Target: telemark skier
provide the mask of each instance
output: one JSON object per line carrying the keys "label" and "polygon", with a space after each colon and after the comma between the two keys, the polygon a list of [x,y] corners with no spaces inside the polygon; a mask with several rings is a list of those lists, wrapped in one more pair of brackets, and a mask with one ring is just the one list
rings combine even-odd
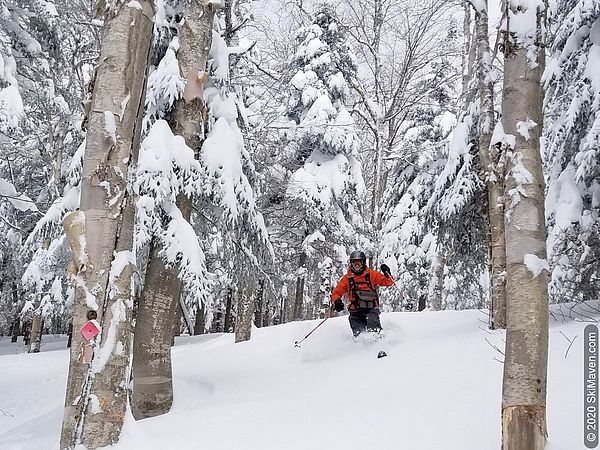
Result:
{"label": "telemark skier", "polygon": [[341,279],[333,291],[331,298],[333,309],[338,312],[344,310],[343,296],[347,294],[349,302],[348,307],[350,315],[349,320],[352,331],[355,337],[364,331],[371,331],[378,332],[382,329],[379,316],[379,300],[376,288],[380,286],[390,286],[394,284],[389,267],[385,264],[380,265],[382,273],[367,267],[365,253],[361,251],[353,251],[350,256],[350,265],[347,272]]}

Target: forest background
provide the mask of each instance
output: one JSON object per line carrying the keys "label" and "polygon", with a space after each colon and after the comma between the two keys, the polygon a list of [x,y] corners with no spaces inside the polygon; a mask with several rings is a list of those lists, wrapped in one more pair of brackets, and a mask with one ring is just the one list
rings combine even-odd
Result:
{"label": "forest background", "polygon": [[[325,23],[315,23],[316,2],[236,1],[217,14],[215,38],[209,61],[213,86],[228,96],[221,112],[208,111],[214,123],[221,113],[234,125],[211,131],[213,139],[231,139],[230,152],[200,161],[204,170],[212,164],[222,165],[228,184],[218,192],[205,187],[220,175],[208,173],[191,213],[195,255],[185,255],[182,331],[231,330],[242,285],[251,287],[259,326],[318,316],[333,285],[345,270],[350,250],[366,250],[374,267],[386,261],[405,295],[383,294],[387,310],[489,307],[490,250],[487,220],[486,174],[478,150],[480,103],[477,93],[478,55],[473,6],[458,2],[369,1],[365,2],[330,2]],[[61,223],[65,213],[77,209],[86,126],[83,104],[89,104],[89,85],[98,58],[102,21],[94,18],[94,1],[15,1],[2,3],[2,58],[0,108],[2,157],[0,161],[0,331],[9,335],[15,321],[30,322],[38,315],[44,319],[44,332],[66,332],[74,293],[68,278],[69,249]],[[598,175],[598,11],[595,2],[554,2],[549,5],[548,64],[542,79],[546,90],[541,151],[545,178],[551,303],[589,299],[598,289],[598,209],[600,198]],[[174,67],[178,16],[185,2],[158,1],[142,138],[162,135],[159,128],[184,84]],[[496,123],[502,96],[502,13],[492,3],[489,24],[491,64],[487,80],[493,87]],[[138,212],[137,253],[141,287],[148,259],[149,235],[165,231],[168,221],[144,225]],[[182,259],[182,249],[172,248],[171,260]],[[160,176],[169,177],[176,170],[163,167]],[[502,143],[502,134],[497,131],[491,146]],[[246,211],[236,208],[245,202],[250,205]],[[142,157],[137,173],[146,169]]]}

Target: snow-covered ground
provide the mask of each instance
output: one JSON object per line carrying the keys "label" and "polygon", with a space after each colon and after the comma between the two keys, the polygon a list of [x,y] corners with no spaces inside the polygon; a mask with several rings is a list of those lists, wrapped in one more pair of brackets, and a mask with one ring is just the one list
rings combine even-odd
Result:
{"label": "snow-covered ground", "polygon": [[[464,450],[500,449],[500,420],[502,369],[503,332],[487,330],[485,314],[479,311],[446,312],[390,313],[381,315],[386,337],[383,341],[361,340],[353,342],[346,317],[332,318],[296,349],[293,343],[306,335],[319,321],[299,322],[255,330],[250,342],[234,344],[232,335],[220,334],[180,338],[173,350],[175,401],[171,412],[163,416],[136,422],[128,416],[120,442],[115,448],[121,450],[178,450],[182,449],[231,450]],[[8,338],[0,338],[0,450],[49,450],[58,448],[68,357],[63,338],[46,346],[41,354],[20,353]],[[582,450],[583,329],[589,322],[566,319],[556,313],[551,321],[548,387],[548,450]],[[377,359],[377,352],[384,349],[389,357]]]}

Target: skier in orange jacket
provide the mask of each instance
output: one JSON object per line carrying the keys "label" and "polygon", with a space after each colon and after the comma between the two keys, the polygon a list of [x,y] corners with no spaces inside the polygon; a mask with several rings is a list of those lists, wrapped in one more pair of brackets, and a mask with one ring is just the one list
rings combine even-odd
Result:
{"label": "skier in orange jacket", "polygon": [[390,286],[394,284],[389,267],[384,264],[380,265],[382,273],[367,267],[365,253],[361,251],[353,251],[350,256],[350,265],[347,273],[341,279],[333,291],[331,298],[333,309],[339,312],[345,308],[342,298],[346,293],[349,301],[348,308],[350,315],[349,320],[352,331],[355,337],[364,331],[371,331],[378,332],[382,329],[379,317],[380,312],[377,286]]}

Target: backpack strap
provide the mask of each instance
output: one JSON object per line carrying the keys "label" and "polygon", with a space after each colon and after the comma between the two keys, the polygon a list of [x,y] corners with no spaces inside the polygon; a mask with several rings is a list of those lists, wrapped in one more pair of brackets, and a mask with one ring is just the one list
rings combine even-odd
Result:
{"label": "backpack strap", "polygon": [[348,278],[350,291],[354,294],[357,289],[357,285],[354,278],[349,276]]}
{"label": "backpack strap", "polygon": [[[376,291],[373,287],[371,280],[370,274],[368,271],[365,275],[365,282],[360,282],[360,284],[365,284],[368,286],[369,290],[376,292]],[[348,278],[350,290],[353,291],[353,292],[357,290],[359,282],[357,284],[354,278],[349,276]]]}
{"label": "backpack strap", "polygon": [[367,272],[365,275],[365,280],[367,285],[371,291],[375,291],[375,290],[372,285],[371,282],[370,276],[370,272]]}
{"label": "backpack strap", "polygon": [[378,290],[372,285],[371,281],[370,272],[367,272],[365,275],[365,280],[367,285],[371,291],[375,293],[376,299],[376,306],[380,305],[379,304],[379,297]]}

